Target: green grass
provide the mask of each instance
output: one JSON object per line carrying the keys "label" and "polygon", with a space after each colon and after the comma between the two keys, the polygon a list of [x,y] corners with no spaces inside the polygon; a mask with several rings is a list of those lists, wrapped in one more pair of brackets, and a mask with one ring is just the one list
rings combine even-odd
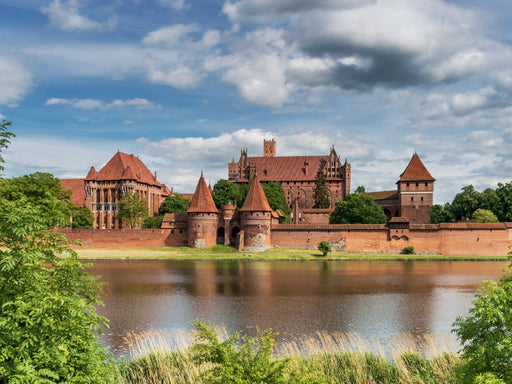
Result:
{"label": "green grass", "polygon": [[413,254],[362,252],[332,252],[324,257],[320,251],[311,249],[296,249],[272,248],[262,252],[256,252],[238,251],[232,247],[221,245],[217,245],[212,247],[199,249],[186,247],[127,248],[77,248],[78,256],[83,259],[118,259],[173,260],[255,260],[259,261],[286,260],[379,260],[402,261],[442,261],[446,260],[453,261],[506,261],[508,256],[450,256],[435,254]]}

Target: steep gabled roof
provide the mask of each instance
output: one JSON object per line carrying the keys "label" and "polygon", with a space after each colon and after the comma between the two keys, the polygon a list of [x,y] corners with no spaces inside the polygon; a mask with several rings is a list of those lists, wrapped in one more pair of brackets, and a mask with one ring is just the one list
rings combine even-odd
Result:
{"label": "steep gabled roof", "polygon": [[85,202],[86,198],[84,184],[84,179],[59,179],[64,189],[72,191],[71,198],[74,204],[80,207],[85,206]]}
{"label": "steep gabled roof", "polygon": [[406,181],[436,181],[431,175],[422,162],[416,152],[412,157],[406,169],[400,176],[399,182]]}
{"label": "steep gabled roof", "polygon": [[276,181],[280,182],[285,181],[315,181],[317,172],[321,168],[322,164],[329,162],[329,156],[278,156],[274,157],[247,157],[247,164],[255,166],[261,182]]}
{"label": "steep gabled roof", "polygon": [[134,180],[146,184],[158,186],[162,186],[161,185],[156,178],[156,175],[153,175],[141,160],[136,155],[117,152],[105,166],[94,176],[95,171],[92,167],[86,179],[89,180],[107,181],[116,180]]}
{"label": "steep gabled roof", "polygon": [[253,179],[250,186],[242,208],[241,207],[240,211],[248,211],[271,212],[273,211],[270,206],[260,183],[257,174]]}
{"label": "steep gabled roof", "polygon": [[97,172],[94,167],[91,167],[86,177],[86,180],[95,180],[97,177]]}
{"label": "steep gabled roof", "polygon": [[190,206],[187,212],[196,213],[218,213],[218,209],[217,209],[213,200],[211,192],[202,174],[201,175],[194,194],[192,197]]}

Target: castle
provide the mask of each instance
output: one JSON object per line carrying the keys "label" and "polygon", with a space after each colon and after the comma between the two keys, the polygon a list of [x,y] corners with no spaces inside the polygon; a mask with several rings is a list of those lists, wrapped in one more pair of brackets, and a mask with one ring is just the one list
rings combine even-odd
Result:
{"label": "castle", "polygon": [[158,182],[156,173],[152,174],[142,161],[136,156],[118,151],[99,172],[92,166],[85,179],[62,179],[61,182],[66,189],[71,189],[73,202],[80,207],[84,206],[90,209],[94,217],[94,227],[103,229],[122,228],[122,222],[116,218],[116,213],[119,209],[118,202],[124,193],[129,192],[138,194],[146,203],[151,216],[157,216],[162,203],[171,193],[165,185]]}
{"label": "castle", "polygon": [[[271,210],[260,183],[274,181],[281,184],[288,204],[291,208],[291,225],[329,224],[329,214],[334,210],[335,203],[350,193],[351,167],[347,160],[342,163],[333,147],[328,156],[276,156],[276,140],[264,140],[264,157],[247,157],[247,150],[242,150],[238,163],[233,160],[228,166],[229,180],[235,183],[251,183],[243,207],[227,205],[218,209],[214,204],[210,188],[206,184],[202,173],[187,213],[166,215],[163,220],[162,228],[171,230],[172,234],[186,234],[186,244],[191,247],[206,247],[218,244],[229,244],[241,249],[264,249],[272,245],[271,227],[282,222],[283,216],[280,211]],[[119,207],[118,201],[125,192],[136,192],[147,204],[151,216],[157,215],[161,204],[171,193],[165,185],[160,183],[139,158],[131,154],[117,152],[98,172],[92,166],[85,179],[62,180],[63,186],[72,190],[75,204],[89,208],[93,214],[95,229],[122,229],[122,222],[116,217]],[[397,218],[413,224],[422,224],[428,221],[433,201],[434,180],[415,152],[397,183],[397,190],[368,193],[382,207],[390,222]],[[330,199],[330,208],[313,209],[317,171],[324,172]]]}
{"label": "castle", "polygon": [[233,159],[228,165],[228,180],[234,183],[247,183],[256,173],[261,182],[277,182],[281,184],[284,191],[287,203],[291,208],[295,200],[300,209],[309,209],[314,207],[314,193],[317,173],[320,169],[324,173],[329,196],[330,208],[334,208],[337,201],[343,199],[350,191],[351,167],[347,160],[342,164],[333,146],[328,156],[276,156],[276,140],[264,140],[263,157],[249,157],[246,149],[242,149],[240,158],[238,162]]}

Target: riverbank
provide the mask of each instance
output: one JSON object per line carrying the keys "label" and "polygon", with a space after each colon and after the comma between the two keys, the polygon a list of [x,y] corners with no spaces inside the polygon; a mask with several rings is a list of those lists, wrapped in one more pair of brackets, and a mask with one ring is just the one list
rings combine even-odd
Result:
{"label": "riverbank", "polygon": [[252,252],[238,251],[231,247],[217,245],[213,247],[200,249],[184,247],[125,248],[80,248],[76,250],[80,259],[95,260],[199,260],[270,261],[333,260],[379,260],[402,261],[438,261],[442,260],[453,261],[507,261],[507,255],[471,256],[450,256],[435,254],[408,254],[364,252],[332,252],[325,256],[317,250],[274,248],[261,252]]}

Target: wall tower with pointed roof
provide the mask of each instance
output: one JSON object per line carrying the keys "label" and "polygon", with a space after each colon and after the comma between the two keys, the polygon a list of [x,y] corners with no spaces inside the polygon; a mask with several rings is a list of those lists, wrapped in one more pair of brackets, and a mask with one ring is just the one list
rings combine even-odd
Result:
{"label": "wall tower with pointed roof", "polygon": [[187,229],[188,235],[188,246],[194,248],[201,248],[213,246],[217,243],[217,236],[219,216],[219,212],[214,203],[211,192],[202,174],[201,174],[189,208],[187,211],[188,217]]}
{"label": "wall tower with pointed roof", "polygon": [[435,178],[433,178],[420,159],[415,152],[405,170],[401,175],[397,183],[397,187],[400,211],[400,216],[408,218],[410,223],[421,224],[428,222],[430,219],[430,212],[433,205],[433,195]]}
{"label": "wall tower with pointed roof", "polygon": [[255,175],[250,186],[243,206],[240,210],[240,222],[243,229],[243,244],[240,244],[240,247],[249,251],[259,251],[267,249],[272,245],[271,238],[272,209],[269,204],[257,175]]}

